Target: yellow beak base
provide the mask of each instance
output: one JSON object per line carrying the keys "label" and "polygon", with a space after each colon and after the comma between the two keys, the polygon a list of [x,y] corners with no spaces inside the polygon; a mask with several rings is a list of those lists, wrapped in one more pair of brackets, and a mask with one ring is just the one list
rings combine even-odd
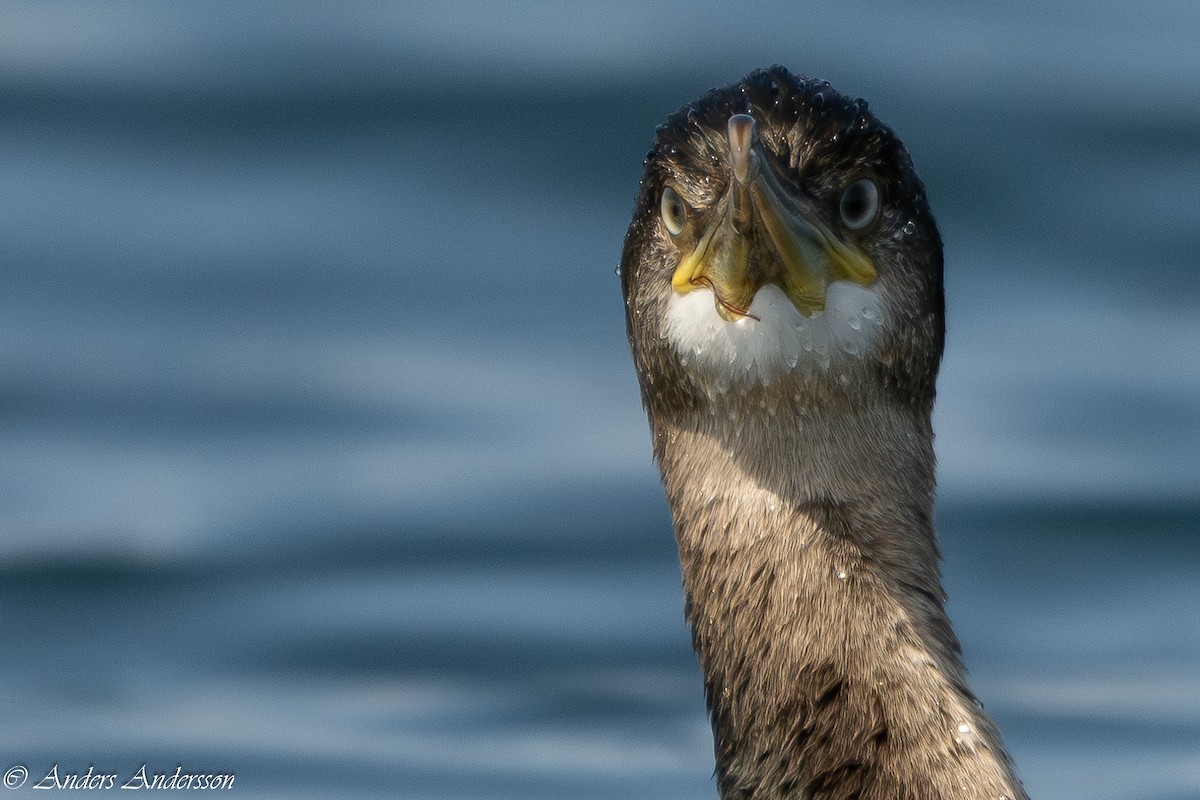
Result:
{"label": "yellow beak base", "polygon": [[730,161],[730,188],[713,211],[713,218],[690,253],[686,253],[672,276],[672,286],[680,295],[704,286],[714,291],[717,311],[727,322],[747,317],[755,294],[765,283],[777,282],[802,315],[810,318],[824,311],[827,286],[835,280],[846,280],[869,287],[878,277],[873,261],[855,244],[847,243],[825,225],[811,209],[781,185],[766,163],[766,156],[754,133],[754,118],[743,114],[731,117],[729,125]]}

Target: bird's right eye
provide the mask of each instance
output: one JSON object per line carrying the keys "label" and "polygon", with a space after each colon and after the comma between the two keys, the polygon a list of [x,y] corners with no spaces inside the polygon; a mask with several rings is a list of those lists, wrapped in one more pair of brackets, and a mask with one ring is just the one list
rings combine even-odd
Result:
{"label": "bird's right eye", "polygon": [[667,186],[663,191],[660,204],[661,217],[668,232],[674,237],[681,233],[687,218],[688,208],[674,188]]}

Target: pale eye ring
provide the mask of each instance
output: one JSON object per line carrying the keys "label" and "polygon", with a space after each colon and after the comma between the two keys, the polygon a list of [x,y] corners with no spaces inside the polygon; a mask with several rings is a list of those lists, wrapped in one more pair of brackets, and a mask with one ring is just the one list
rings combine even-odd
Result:
{"label": "pale eye ring", "polygon": [[686,205],[676,190],[669,186],[663,189],[660,204],[660,214],[664,225],[669,233],[673,236],[679,235],[682,231],[687,218],[688,210]]}
{"label": "pale eye ring", "polygon": [[849,184],[843,191],[839,204],[839,211],[843,224],[850,230],[861,231],[873,224],[879,215],[880,207],[880,195],[878,186],[875,181],[869,178],[861,178]]}

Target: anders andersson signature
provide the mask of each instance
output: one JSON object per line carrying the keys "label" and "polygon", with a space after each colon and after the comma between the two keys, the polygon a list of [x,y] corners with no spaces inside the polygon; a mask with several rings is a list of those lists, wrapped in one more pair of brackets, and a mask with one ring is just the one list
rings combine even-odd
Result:
{"label": "anders andersson signature", "polygon": [[[181,764],[171,772],[154,772],[145,763],[130,773],[99,771],[92,764],[83,772],[65,770],[56,763],[35,782],[28,786],[32,789],[52,790],[57,789],[111,789],[115,788],[131,790],[145,789],[156,790],[200,789],[216,790],[233,788],[236,776],[231,773],[209,773],[185,771]],[[26,785],[30,777],[28,769],[21,764],[8,769],[3,776],[4,788],[13,789]]]}

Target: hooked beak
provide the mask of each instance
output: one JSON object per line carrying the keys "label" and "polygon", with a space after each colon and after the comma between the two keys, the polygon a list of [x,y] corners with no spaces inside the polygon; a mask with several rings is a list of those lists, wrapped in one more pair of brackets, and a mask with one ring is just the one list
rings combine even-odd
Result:
{"label": "hooked beak", "polygon": [[728,190],[714,210],[712,221],[699,237],[695,248],[684,256],[673,275],[672,286],[680,295],[705,286],[714,292],[717,312],[728,322],[751,316],[748,310],[758,289],[768,283],[777,283],[804,317],[812,317],[824,311],[828,284],[837,280],[848,280],[865,287],[873,284],[878,272],[869,257],[857,245],[848,244],[826,226],[804,198],[785,188],[770,167],[758,138],[755,119],[746,113],[731,116],[727,125],[730,178]]}

